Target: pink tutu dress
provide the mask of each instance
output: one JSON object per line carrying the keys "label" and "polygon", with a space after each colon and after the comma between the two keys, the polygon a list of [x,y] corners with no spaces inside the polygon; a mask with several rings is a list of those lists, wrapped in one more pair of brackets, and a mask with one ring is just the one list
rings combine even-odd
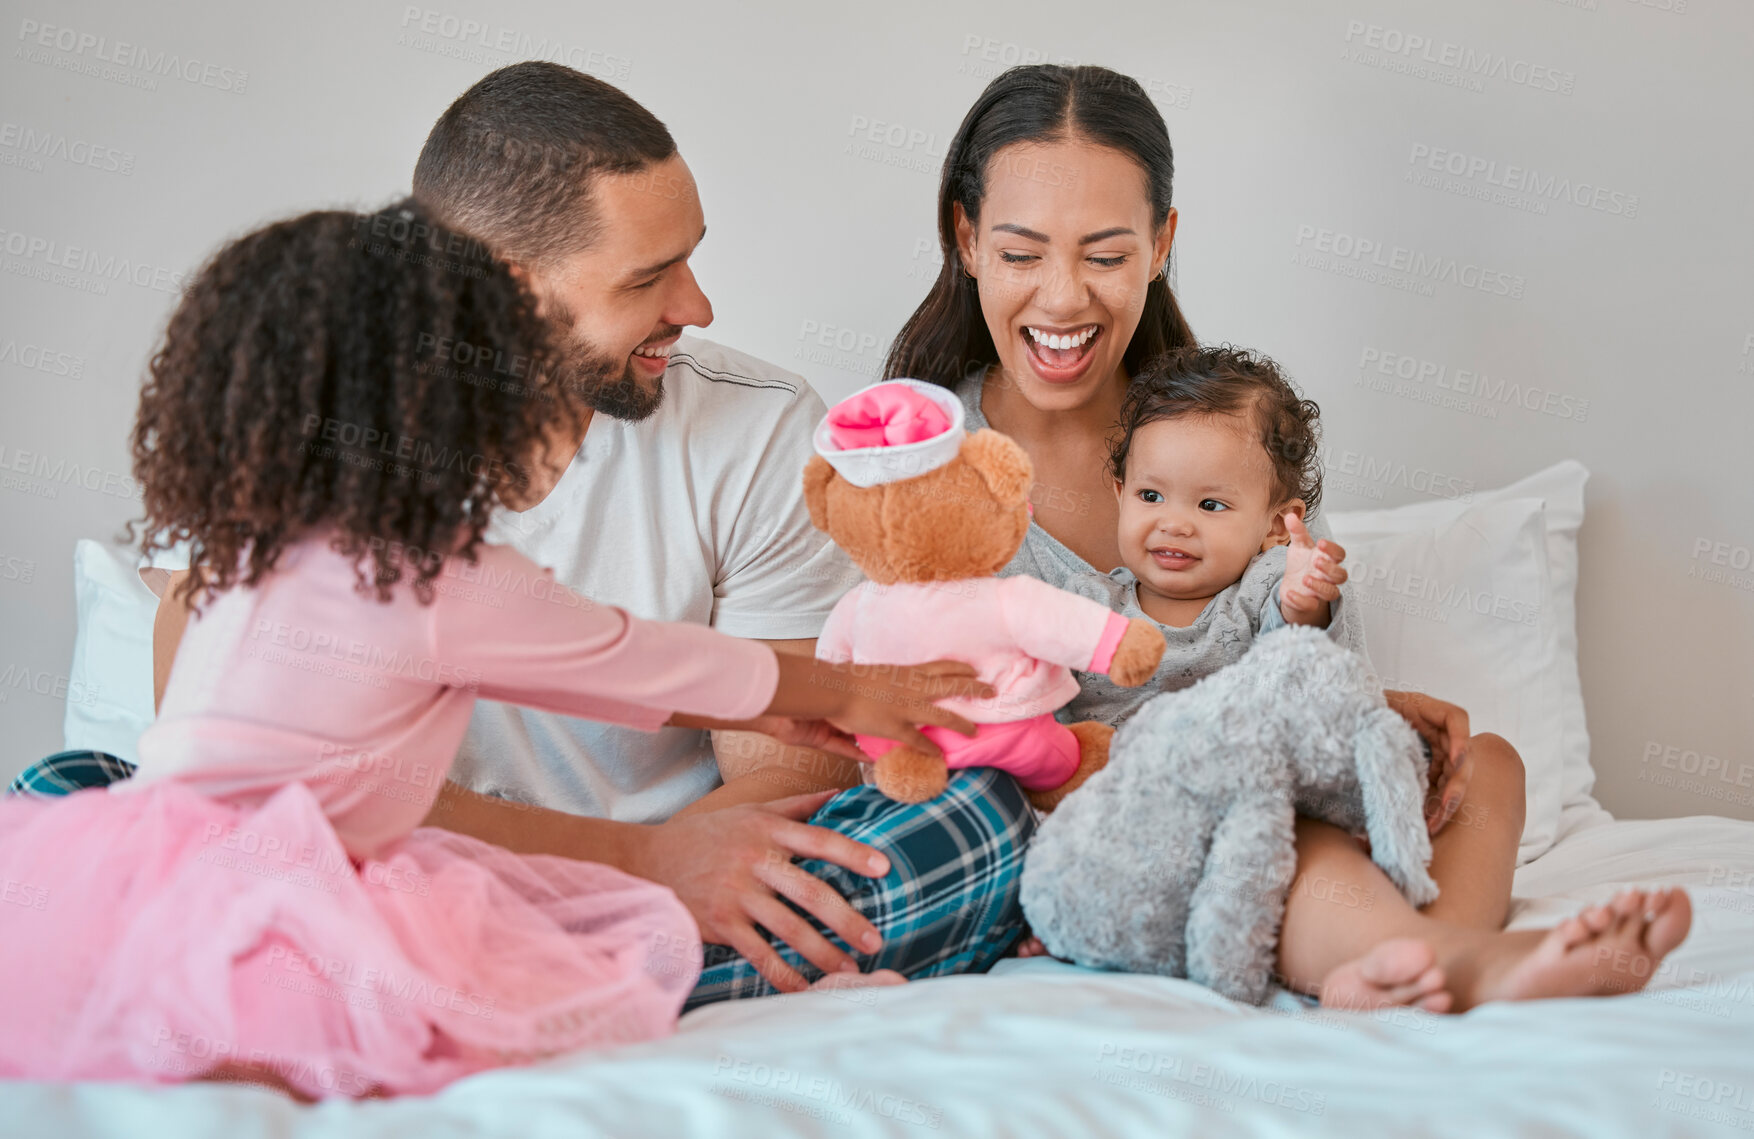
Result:
{"label": "pink tutu dress", "polygon": [[318,537],[287,551],[279,571],[257,588],[224,592],[187,628],[157,722],[141,736],[136,778],[58,800],[0,799],[0,1077],[184,1081],[229,1061],[269,1070],[311,1097],[429,1092],[464,1074],[571,1050],[668,1034],[699,972],[701,945],[693,919],[670,890],[603,865],[549,856],[526,856],[421,823],[436,799],[478,696],[653,731],[676,710],[735,720],[761,714],[778,684],[772,650],[697,626],[643,621],[576,595],[511,548],[481,547],[479,564],[449,563],[426,607],[404,586],[387,605],[354,592],[354,568]]}

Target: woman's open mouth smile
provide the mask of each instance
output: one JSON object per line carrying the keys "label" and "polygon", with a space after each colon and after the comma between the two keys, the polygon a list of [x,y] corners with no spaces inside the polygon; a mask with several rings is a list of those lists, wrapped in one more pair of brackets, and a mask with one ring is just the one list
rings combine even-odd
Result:
{"label": "woman's open mouth smile", "polygon": [[1038,376],[1046,382],[1060,384],[1076,381],[1085,373],[1094,357],[1094,345],[1101,339],[1102,325],[1086,324],[1061,328],[1049,326],[1024,326],[1021,333],[1031,366]]}

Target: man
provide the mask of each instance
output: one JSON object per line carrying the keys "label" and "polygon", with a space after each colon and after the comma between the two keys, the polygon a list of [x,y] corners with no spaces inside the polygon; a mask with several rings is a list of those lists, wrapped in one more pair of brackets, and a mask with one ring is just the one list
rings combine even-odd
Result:
{"label": "man", "polygon": [[[801,477],[824,405],[802,378],[682,331],[710,324],[713,311],[687,264],[706,227],[692,175],[663,124],[617,88],[557,64],[531,61],[496,70],[464,93],[435,124],[415,168],[413,194],[444,222],[478,236],[528,282],[544,316],[567,329],[569,377],[589,392],[593,410],[579,437],[553,439],[554,464],[537,472],[529,498],[496,516],[487,538],[517,547],[577,591],[647,618],[696,621],[806,655],[835,601],[860,580],[847,558],[808,522]],[[857,784],[857,763],[750,733],[638,732],[482,701],[447,785],[426,821],[515,849],[605,862],[670,886],[692,912],[708,944],[707,967],[690,1003],[800,989],[817,974],[890,968],[913,977],[987,968],[1021,932],[1016,879],[1034,818],[1010,777],[984,770],[959,773],[939,800],[908,808]],[[161,693],[186,613],[163,604],[155,630],[155,688]]]}

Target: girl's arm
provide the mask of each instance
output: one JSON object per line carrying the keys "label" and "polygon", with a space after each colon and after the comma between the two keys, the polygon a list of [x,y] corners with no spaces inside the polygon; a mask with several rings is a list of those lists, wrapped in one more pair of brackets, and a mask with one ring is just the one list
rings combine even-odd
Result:
{"label": "girl's arm", "polygon": [[[851,788],[861,782],[861,754],[849,738],[826,724],[819,740],[782,739],[786,732],[769,733],[735,730],[713,731],[712,747],[723,785],[678,811],[678,816],[705,813],[740,804],[766,802],[795,794]],[[812,638],[764,642],[777,651],[814,657],[818,642]],[[827,738],[829,732],[839,740]]]}
{"label": "girl's arm", "polygon": [[430,606],[430,647],[436,671],[483,698],[652,731],[664,725],[773,732],[783,720],[812,742],[851,746],[845,735],[863,733],[898,740],[933,755],[942,754],[918,729],[927,723],[974,735],[974,724],[935,703],[946,698],[992,694],[967,664],[944,662],[915,667],[824,662],[775,650],[762,642],[731,637],[703,625],[644,620],[573,592],[514,549],[489,545],[480,549],[479,588],[466,595],[441,589]]}
{"label": "girl's arm", "polygon": [[168,578],[159,593],[160,600],[156,611],[152,634],[153,682],[155,715],[160,706],[179,644],[187,625],[191,612],[188,602],[178,594],[178,590],[190,574],[191,570],[168,571]]}
{"label": "girl's arm", "polygon": [[941,756],[942,752],[918,727],[927,724],[948,728],[972,738],[977,727],[963,716],[940,707],[936,701],[956,697],[992,698],[994,688],[979,680],[972,664],[946,660],[919,666],[835,664],[793,654],[775,652],[779,675],[774,694],[760,719],[738,721],[678,713],[672,715],[667,724],[716,730],[776,731],[776,720],[793,722],[796,743],[815,733],[814,747],[839,745],[843,755],[849,743],[824,729],[824,725],[845,735],[862,734],[897,740],[931,756]]}

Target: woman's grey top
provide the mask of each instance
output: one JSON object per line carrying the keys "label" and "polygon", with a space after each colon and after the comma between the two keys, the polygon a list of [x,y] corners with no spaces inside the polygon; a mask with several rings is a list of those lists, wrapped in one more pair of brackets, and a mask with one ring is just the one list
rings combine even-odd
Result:
{"label": "woman's grey top", "polygon": [[[1182,628],[1154,622],[1166,638],[1166,652],[1153,678],[1136,688],[1122,688],[1100,673],[1076,673],[1082,691],[1056,717],[1065,723],[1093,719],[1116,726],[1154,695],[1183,688],[1241,657],[1257,635],[1286,624],[1277,606],[1278,585],[1285,571],[1286,547],[1279,547],[1255,556],[1239,581],[1214,597],[1193,624]],[[1093,599],[1126,616],[1152,620],[1138,605],[1135,576],[1123,566],[1104,574],[1032,521],[1020,549],[1000,575],[1027,574],[1050,584]],[[1362,629],[1343,598],[1331,605],[1329,636],[1368,661]],[[990,426],[980,408],[981,376],[963,379],[953,389],[964,405],[966,429],[973,431]],[[1314,538],[1332,537],[1324,519],[1312,515],[1307,524]]]}

